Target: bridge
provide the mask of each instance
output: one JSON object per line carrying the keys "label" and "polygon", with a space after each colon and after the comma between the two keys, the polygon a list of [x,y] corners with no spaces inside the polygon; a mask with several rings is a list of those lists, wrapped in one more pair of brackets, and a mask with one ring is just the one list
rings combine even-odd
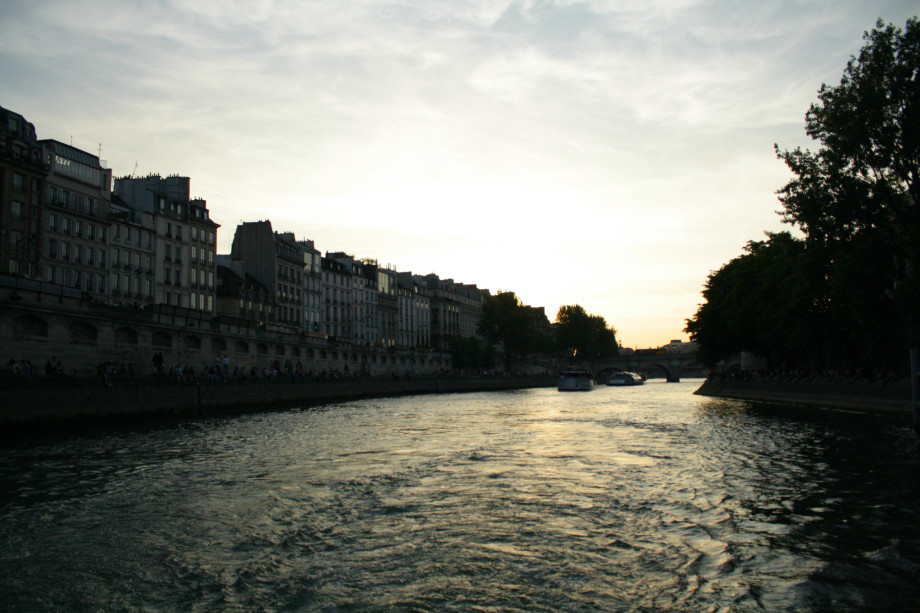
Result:
{"label": "bridge", "polygon": [[643,373],[653,376],[662,373],[668,382],[679,382],[682,374],[691,372],[696,375],[705,376],[706,372],[694,353],[662,350],[642,350],[614,357],[595,360],[589,364],[598,381],[604,381],[616,372],[625,371]]}

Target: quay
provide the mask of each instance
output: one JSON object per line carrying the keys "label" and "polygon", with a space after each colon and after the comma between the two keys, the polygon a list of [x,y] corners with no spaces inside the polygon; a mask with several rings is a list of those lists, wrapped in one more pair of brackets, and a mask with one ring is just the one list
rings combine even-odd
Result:
{"label": "quay", "polygon": [[754,378],[749,379],[713,376],[708,379],[694,393],[702,396],[770,403],[788,404],[851,410],[880,412],[910,417],[912,413],[911,383],[906,379],[885,383],[863,379],[835,378],[792,379]]}
{"label": "quay", "polygon": [[321,404],[363,398],[505,390],[556,386],[556,379],[550,376],[454,375],[399,377],[305,378],[295,380],[281,378],[222,382],[180,383],[164,377],[159,379],[151,375],[113,378],[109,387],[98,377],[29,375],[0,377],[0,423],[7,432],[25,429],[36,429],[95,423],[126,423],[151,418],[205,417]]}

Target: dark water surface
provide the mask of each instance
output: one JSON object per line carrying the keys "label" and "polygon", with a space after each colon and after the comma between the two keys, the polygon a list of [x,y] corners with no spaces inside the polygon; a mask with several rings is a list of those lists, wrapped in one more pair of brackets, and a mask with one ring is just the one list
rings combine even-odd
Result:
{"label": "dark water surface", "polygon": [[873,415],[769,408],[692,396],[700,381],[567,393],[549,389],[372,400],[313,409],[76,434],[44,441],[5,441],[0,448],[0,606],[5,611],[753,611],[920,610],[920,444],[907,424]]}

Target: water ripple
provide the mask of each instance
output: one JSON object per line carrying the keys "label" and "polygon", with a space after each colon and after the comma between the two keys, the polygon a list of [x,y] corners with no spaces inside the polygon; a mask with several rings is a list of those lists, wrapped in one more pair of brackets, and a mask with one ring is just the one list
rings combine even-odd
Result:
{"label": "water ripple", "polygon": [[558,611],[910,610],[920,599],[920,532],[917,440],[898,426],[860,415],[779,414],[747,404],[691,397],[692,384],[649,384],[627,396],[613,387],[574,397],[546,390],[389,399],[156,428],[102,432],[54,441],[20,442],[0,450],[0,594],[5,610],[244,611]]}

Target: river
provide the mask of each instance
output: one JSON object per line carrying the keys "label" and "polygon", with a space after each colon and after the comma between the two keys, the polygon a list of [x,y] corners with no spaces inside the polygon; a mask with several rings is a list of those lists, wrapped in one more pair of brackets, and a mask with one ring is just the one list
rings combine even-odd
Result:
{"label": "river", "polygon": [[918,610],[920,599],[920,445],[909,424],[878,415],[765,406],[693,396],[700,380],[671,384],[653,380],[644,386],[562,394],[552,389],[389,398],[240,416],[91,430],[3,441],[0,451],[0,609],[11,611],[760,611]]}

